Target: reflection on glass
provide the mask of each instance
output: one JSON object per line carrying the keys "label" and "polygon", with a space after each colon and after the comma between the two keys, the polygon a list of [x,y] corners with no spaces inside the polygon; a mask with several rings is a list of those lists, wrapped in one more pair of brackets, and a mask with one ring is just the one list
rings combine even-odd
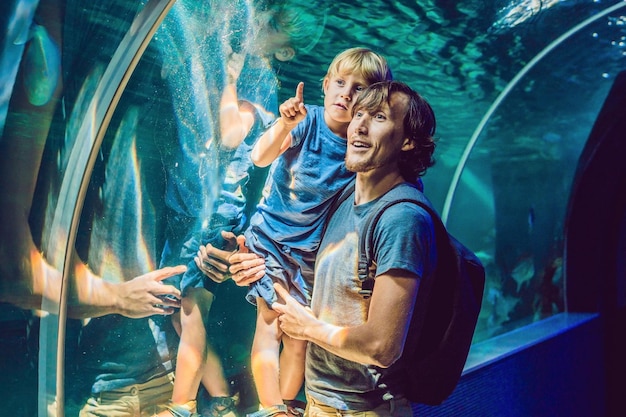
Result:
{"label": "reflection on glass", "polygon": [[[147,382],[155,394],[142,410],[149,415],[172,398],[171,378],[180,344],[177,318],[154,313],[152,299],[165,275],[144,275],[165,265],[186,264],[188,273],[168,281],[179,286],[181,279],[209,288],[215,297],[199,296],[204,321],[209,358],[200,399],[207,405],[211,398],[238,394],[238,410],[251,409],[257,404],[248,365],[256,312],[233,282],[216,283],[198,271],[192,259],[201,243],[231,249],[220,231],[241,232],[262,192],[266,171],[252,168],[247,155],[257,137],[277,114],[277,103],[292,95],[297,82],[318,86],[327,64],[338,51],[356,46],[369,47],[386,55],[396,78],[423,92],[438,114],[440,138],[436,154],[438,162],[425,179],[426,193],[440,207],[461,149],[500,89],[547,43],[563,30],[604,7],[593,2],[543,2],[543,7],[524,8],[525,2],[469,2],[447,8],[372,1],[366,9],[352,2],[331,2],[302,13],[296,2],[177,0],[154,36],[113,113],[90,176],[71,264],[68,292],[71,319],[66,328],[66,416],[98,399],[98,393],[122,390],[121,397]],[[85,139],[79,133],[86,120],[98,119],[91,102],[98,88],[115,89],[101,84],[113,56],[142,8],[154,2],[50,0],[6,0],[2,5],[0,78],[0,329],[3,335],[0,345],[0,414],[33,415],[54,405],[55,397],[36,402],[40,392],[54,392],[55,381],[37,378],[55,376],[56,356],[56,331],[67,236],[51,229],[64,175],[81,177],[84,172],[68,172],[69,156]],[[451,231],[480,255],[488,269],[488,281],[476,341],[564,310],[561,262],[564,209],[576,160],[617,68],[624,68],[624,17],[617,12],[575,36],[529,73],[491,119],[462,175],[448,225]],[[315,88],[307,88],[305,102],[321,103]]]}
{"label": "reflection on glass", "polygon": [[[33,19],[38,2],[8,2],[3,5],[3,13],[10,25],[4,26],[1,66],[0,123],[0,208],[0,330],[2,334],[2,364],[0,368],[0,414],[34,415],[38,408],[46,409],[49,404],[54,409],[54,396],[38,395],[38,385],[45,391],[55,385],[56,350],[58,327],[58,313],[61,287],[61,272],[47,262],[36,245],[37,231],[32,232],[29,220],[43,149],[60,93],[60,33],[56,24],[59,18],[55,6],[41,8],[38,15],[47,25],[40,24]],[[18,91],[11,97],[12,90]]]}
{"label": "reflection on glass", "polygon": [[[71,39],[65,44],[63,24],[72,14],[64,15],[65,10],[60,2],[50,0],[41,3],[21,2],[12,3],[15,21],[9,20],[9,34],[14,30],[13,23],[20,25],[16,33],[29,33],[25,38],[11,38],[5,46],[6,55],[15,59],[12,67],[3,59],[8,89],[11,101],[0,106],[7,111],[1,143],[3,163],[1,200],[2,212],[0,252],[4,262],[0,277],[0,308],[9,312],[22,309],[25,320],[14,325],[24,326],[27,341],[40,350],[23,350],[28,354],[25,368],[2,374],[10,385],[11,378],[22,378],[32,384],[22,386],[30,400],[14,396],[3,381],[3,393],[8,392],[11,400],[0,402],[15,412],[31,413],[34,409],[54,416],[62,405],[58,400],[63,388],[59,384],[63,375],[56,368],[63,363],[59,359],[58,338],[64,334],[62,293],[67,292],[68,308],[70,316],[85,317],[114,313],[137,317],[155,313],[155,293],[172,293],[171,289],[161,284],[159,280],[179,270],[156,271],[126,283],[112,285],[98,277],[74,252],[72,234],[58,220],[57,214],[71,218],[72,207],[79,202],[76,196],[70,198],[69,213],[63,213],[58,203],[76,190],[71,188],[64,193],[59,191],[67,180],[81,179],[84,166],[69,163],[74,148],[91,139],[83,136],[78,140],[72,130],[90,115],[82,106],[86,101],[77,100],[74,110],[71,102],[72,80],[61,77],[61,61],[72,57],[64,54],[72,48]],[[63,291],[61,285],[61,270],[76,284]],[[68,245],[71,249],[70,263],[65,266]],[[93,94],[93,90],[86,89],[83,94]],[[68,47],[59,55],[61,45]],[[68,121],[70,111],[75,117]],[[35,395],[39,402],[31,400]]]}
{"label": "reflection on glass", "polygon": [[[290,60],[295,53],[313,46],[322,26],[303,14],[301,7],[292,4],[252,5],[242,1],[225,4],[180,1],[175,3],[147,48],[116,109],[94,167],[77,240],[77,250],[95,272],[109,282],[164,266],[187,265],[185,274],[163,282],[184,290],[181,312],[171,317],[155,316],[139,320],[107,316],[92,318],[82,326],[73,357],[68,355],[67,410],[106,410],[106,406],[88,401],[103,395],[118,405],[132,386],[140,392],[149,391],[155,396],[143,399],[142,410],[151,414],[171,398],[178,402],[194,397],[201,378],[205,395],[201,407],[252,406],[254,395],[230,399],[236,393],[249,391],[248,363],[255,309],[244,300],[244,290],[231,283],[217,284],[199,270],[193,259],[202,243],[229,250],[235,248],[220,232],[242,233],[259,197],[266,170],[253,168],[248,156],[253,144],[277,113],[277,79],[271,62]],[[92,34],[74,33],[88,45],[92,36],[113,36],[108,12],[119,18],[119,9],[90,14]],[[91,63],[86,57],[78,68],[90,68],[87,75],[76,74],[71,78],[85,77],[78,98],[91,75],[98,72],[99,59]],[[177,386],[172,393],[172,375],[177,361]],[[221,24],[210,25],[217,15]],[[206,371],[200,368],[206,360]]]}

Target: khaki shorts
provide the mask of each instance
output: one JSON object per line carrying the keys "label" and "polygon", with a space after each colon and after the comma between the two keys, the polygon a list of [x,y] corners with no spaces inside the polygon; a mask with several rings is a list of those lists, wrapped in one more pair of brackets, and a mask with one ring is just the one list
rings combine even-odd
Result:
{"label": "khaki shorts", "polygon": [[162,410],[171,398],[173,389],[174,372],[155,378],[145,383],[132,385],[124,388],[111,391],[107,391],[91,397],[80,409],[79,417],[149,417]]}
{"label": "khaki shorts", "polygon": [[308,396],[307,397],[307,406],[303,417],[412,417],[413,413],[409,401],[403,398],[395,399],[385,403],[372,410],[362,411],[340,410],[334,408],[320,403]]}

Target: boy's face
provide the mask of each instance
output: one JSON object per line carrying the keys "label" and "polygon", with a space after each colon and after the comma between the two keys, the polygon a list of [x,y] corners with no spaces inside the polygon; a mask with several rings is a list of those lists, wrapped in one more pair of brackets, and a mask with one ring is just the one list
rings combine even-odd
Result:
{"label": "boy's face", "polygon": [[290,39],[286,34],[276,29],[269,23],[271,18],[271,12],[260,12],[255,17],[255,38],[257,41],[259,54],[268,57],[273,55],[278,61],[290,61],[295,55],[295,51],[289,44]]}
{"label": "boy's face", "polygon": [[366,172],[376,169],[380,169],[389,171],[396,168],[400,152],[413,148],[413,142],[406,138],[404,131],[404,119],[408,106],[408,96],[399,92],[393,92],[390,98],[390,103],[382,103],[379,109],[370,113],[363,109],[357,109],[348,127],[348,145],[346,155],[346,167],[352,172]]}
{"label": "boy's face", "polygon": [[344,72],[325,78],[323,84],[325,113],[336,123],[349,123],[352,117],[351,113],[353,104],[358,96],[368,85],[364,77],[358,73],[346,73]]}

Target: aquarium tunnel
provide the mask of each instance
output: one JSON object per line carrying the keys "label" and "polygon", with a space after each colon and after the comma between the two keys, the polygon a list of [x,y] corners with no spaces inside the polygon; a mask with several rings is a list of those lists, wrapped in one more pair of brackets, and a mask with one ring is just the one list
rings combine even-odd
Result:
{"label": "aquarium tunnel", "polygon": [[[161,268],[174,265],[172,253],[184,251],[191,266],[198,248],[176,234],[181,227],[193,232],[194,241],[235,250],[219,231],[243,232],[262,194],[269,169],[253,167],[248,157],[254,142],[279,114],[278,107],[304,81],[304,102],[323,105],[322,81],[334,56],[349,47],[367,47],[386,56],[395,79],[406,83],[430,101],[437,118],[435,164],[423,178],[424,189],[450,232],[478,255],[486,270],[486,280],[478,322],[463,376],[453,394],[439,406],[414,405],[418,416],[613,416],[624,410],[626,345],[620,336],[626,323],[626,81],[626,2],[617,0],[357,1],[229,0],[3,0],[0,11],[0,416],[77,416],[89,401],[102,401],[106,392],[129,389],[173,373],[179,339],[171,317],[143,307],[146,288],[161,288]],[[215,297],[205,323],[209,348],[230,394],[236,396],[236,416],[259,409],[249,363],[257,309],[245,299],[246,289],[227,280],[211,287]],[[234,94],[234,104],[245,102],[256,116],[250,135],[235,144],[227,141],[224,105],[226,94]],[[151,416],[169,395],[133,415]],[[210,402],[211,394],[202,387],[198,398]]]}

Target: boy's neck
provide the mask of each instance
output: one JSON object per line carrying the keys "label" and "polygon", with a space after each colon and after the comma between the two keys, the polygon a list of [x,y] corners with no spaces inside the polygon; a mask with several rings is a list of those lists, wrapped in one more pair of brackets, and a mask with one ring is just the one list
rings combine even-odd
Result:
{"label": "boy's neck", "polygon": [[350,123],[351,122],[338,122],[330,117],[324,109],[324,121],[330,130],[336,135],[342,138],[347,140],[347,129]]}

